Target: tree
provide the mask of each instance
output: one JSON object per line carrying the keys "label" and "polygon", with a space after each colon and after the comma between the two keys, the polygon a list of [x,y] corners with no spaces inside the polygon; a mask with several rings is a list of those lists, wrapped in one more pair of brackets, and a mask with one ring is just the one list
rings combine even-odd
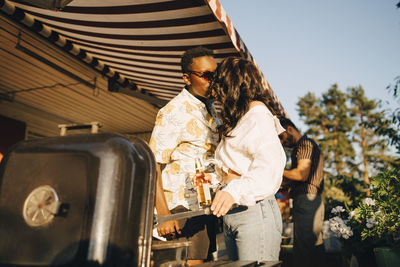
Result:
{"label": "tree", "polygon": [[[387,115],[386,117],[380,120],[374,121],[366,125],[369,127],[375,129],[375,133],[381,136],[384,136],[388,138],[388,143],[396,148],[398,155],[400,154],[400,98],[399,92],[400,86],[400,76],[395,78],[395,83],[387,87],[387,90],[392,94],[394,99],[399,105],[399,107],[395,108],[394,110],[390,109],[386,109],[385,111]],[[387,127],[382,127],[374,128],[374,124],[380,124],[387,125]],[[399,156],[398,156],[395,163],[396,166],[400,166],[400,160]]]}
{"label": "tree", "polygon": [[[399,105],[396,109],[392,110],[389,110],[390,114],[389,117],[392,123],[390,129],[389,133],[388,135],[390,139],[391,145],[394,145],[396,148],[398,153],[400,154],[400,98],[399,92],[400,88],[400,76],[399,76],[395,78],[395,82],[393,85],[389,85],[387,88]],[[400,2],[398,3],[399,7],[400,7]]]}
{"label": "tree", "polygon": [[[356,159],[355,165],[362,177],[365,185],[367,196],[370,195],[369,187],[370,183],[370,175],[377,175],[376,170],[381,170],[390,163],[393,163],[393,158],[387,153],[388,147],[387,140],[375,134],[375,129],[386,129],[390,126],[385,119],[385,115],[383,111],[379,109],[379,102],[373,99],[369,99],[365,96],[365,92],[362,86],[352,87],[347,89],[350,102],[350,116],[357,122],[353,130],[353,142],[355,142],[360,151],[359,155]],[[361,164],[362,169],[359,169]]]}
{"label": "tree", "polygon": [[[362,86],[348,88],[346,92],[342,92],[335,84],[319,97],[311,93],[307,93],[304,97],[300,98],[297,104],[300,118],[308,127],[306,134],[315,139],[320,146],[324,157],[324,165],[326,184],[324,198],[327,204],[333,205],[346,199],[347,205],[357,205],[358,201],[369,194],[370,176],[374,175],[383,169],[396,164],[389,148],[388,138],[400,146],[400,109],[391,119],[381,108],[378,101],[368,99]],[[397,95],[400,82],[390,88]],[[338,192],[342,192],[342,198],[338,197]],[[392,121],[397,121],[397,126]]]}
{"label": "tree", "polygon": [[324,156],[324,163],[327,171],[334,175],[351,174],[352,164],[354,160],[355,154],[350,137],[351,130],[356,122],[348,115],[349,109],[347,105],[348,96],[339,90],[336,83],[330,89],[319,98],[310,93],[300,99],[297,104],[300,117],[309,128],[306,133],[315,139],[319,144]]}

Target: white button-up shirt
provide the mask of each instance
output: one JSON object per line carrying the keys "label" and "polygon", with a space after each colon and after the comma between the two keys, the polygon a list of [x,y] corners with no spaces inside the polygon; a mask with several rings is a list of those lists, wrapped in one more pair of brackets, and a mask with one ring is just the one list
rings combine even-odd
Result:
{"label": "white button-up shirt", "polygon": [[166,165],[162,172],[162,177],[163,187],[169,209],[182,205],[188,209],[192,209],[198,205],[196,193],[194,190],[192,181],[195,171],[195,159],[198,158],[202,159],[208,155],[213,155],[218,141],[218,136],[214,119],[207,111],[205,104],[190,93],[185,89],[159,111],[149,144],[155,156],[157,162]]}
{"label": "white button-up shirt", "polygon": [[278,136],[282,129],[277,118],[272,114],[266,106],[258,105],[249,110],[239,121],[235,128],[231,132],[231,137],[224,137],[221,141],[216,150],[216,159],[226,173],[228,168],[242,175],[240,178],[231,181],[223,190],[230,193],[237,204],[250,206],[255,205],[256,201],[272,196],[279,190],[283,176],[283,172],[286,162],[286,156]]}

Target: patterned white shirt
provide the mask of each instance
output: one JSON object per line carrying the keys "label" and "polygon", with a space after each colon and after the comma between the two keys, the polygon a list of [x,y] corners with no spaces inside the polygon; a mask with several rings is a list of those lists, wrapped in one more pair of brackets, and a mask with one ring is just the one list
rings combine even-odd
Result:
{"label": "patterned white shirt", "polygon": [[214,119],[207,111],[205,104],[190,93],[185,89],[180,93],[158,112],[155,124],[149,144],[155,156],[157,162],[166,165],[162,172],[162,177],[163,187],[169,209],[182,205],[189,209],[193,209],[198,206],[196,193],[193,188],[192,179],[195,172],[195,159],[213,155],[218,141],[218,136]]}
{"label": "patterned white shirt", "polygon": [[224,137],[221,141],[217,148],[215,157],[222,169],[226,172],[230,169],[240,174],[240,178],[231,181],[223,190],[229,192],[233,197],[237,204],[250,206],[255,205],[256,201],[273,196],[279,189],[282,181],[283,173],[286,163],[286,156],[278,136],[283,130],[278,120],[269,110],[266,106],[259,105],[252,108],[241,118],[236,126],[231,133],[231,137]]}

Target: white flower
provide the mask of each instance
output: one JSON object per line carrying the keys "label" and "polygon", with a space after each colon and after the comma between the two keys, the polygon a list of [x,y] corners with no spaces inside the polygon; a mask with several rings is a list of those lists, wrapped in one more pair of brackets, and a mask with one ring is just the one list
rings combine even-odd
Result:
{"label": "white flower", "polygon": [[371,198],[367,198],[363,200],[363,204],[370,206],[374,206],[375,204],[375,200],[374,200]]}
{"label": "white flower", "polygon": [[330,219],[329,220],[329,224],[331,231],[336,235],[334,236],[345,238],[343,239],[348,239],[349,237],[353,235],[353,233],[350,227],[346,225],[346,223],[339,217],[337,216]]}
{"label": "white flower", "polygon": [[329,220],[329,225],[332,231],[336,232],[339,227],[340,223],[339,223],[338,219],[342,219],[338,217],[334,217],[330,219]]}
{"label": "white flower", "polygon": [[349,217],[347,218],[351,219],[357,214],[356,211],[352,210],[354,211],[352,211],[349,213]]}
{"label": "white flower", "polygon": [[367,228],[371,228],[375,225],[373,224],[376,224],[376,220],[373,218],[369,218],[368,217],[367,222],[366,224]]}
{"label": "white flower", "polygon": [[349,229],[348,228],[347,226],[342,225],[340,229],[339,230],[340,234],[342,235],[347,233]]}
{"label": "white flower", "polygon": [[353,235],[351,235],[344,234],[341,236],[345,239],[347,239],[351,236]]}
{"label": "white flower", "polygon": [[343,224],[344,223],[342,218],[338,216],[334,216],[336,217],[331,218],[331,220],[338,223],[339,224]]}
{"label": "white flower", "polygon": [[342,220],[341,218],[336,216],[337,217],[334,217],[329,220],[329,224],[331,231],[335,233],[335,234],[339,234],[340,230],[341,220]]}
{"label": "white flower", "polygon": [[342,206],[338,206],[334,208],[331,210],[331,213],[335,214],[340,213],[345,211],[345,210]]}
{"label": "white flower", "polygon": [[382,212],[383,211],[379,210],[374,213],[377,217],[378,216],[382,214]]}
{"label": "white flower", "polygon": [[344,239],[348,239],[349,237],[353,236],[353,233],[351,229],[349,228],[351,227],[347,227],[346,232],[345,230],[343,234],[342,235],[342,236]]}

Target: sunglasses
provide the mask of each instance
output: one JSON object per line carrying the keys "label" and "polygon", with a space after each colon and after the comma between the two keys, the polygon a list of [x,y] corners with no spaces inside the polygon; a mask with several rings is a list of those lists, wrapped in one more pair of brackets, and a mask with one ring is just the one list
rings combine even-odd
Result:
{"label": "sunglasses", "polygon": [[191,71],[187,73],[189,74],[193,74],[200,78],[202,78],[208,81],[211,81],[212,80],[214,76],[214,72],[207,71],[205,72],[201,72]]}

